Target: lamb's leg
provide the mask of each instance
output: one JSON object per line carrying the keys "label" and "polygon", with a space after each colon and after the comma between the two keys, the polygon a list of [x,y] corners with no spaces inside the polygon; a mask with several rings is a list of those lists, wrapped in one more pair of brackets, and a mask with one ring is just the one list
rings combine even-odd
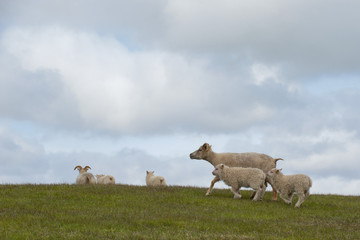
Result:
{"label": "lamb's leg", "polygon": [[256,194],[256,191],[254,191],[250,197],[250,199],[254,199]]}
{"label": "lamb's leg", "polygon": [[257,189],[255,192],[255,197],[254,195],[253,201],[257,201],[261,200],[261,196],[260,198],[262,190],[263,189]]}
{"label": "lamb's leg", "polygon": [[304,195],[305,193],[305,199],[307,199],[308,198],[310,194],[309,190],[305,190]]}
{"label": "lamb's leg", "polygon": [[304,193],[298,193],[298,196],[299,198],[295,206],[295,207],[299,208],[301,205],[305,200],[305,198],[306,198]]}
{"label": "lamb's leg", "polygon": [[292,203],[292,199],[294,195],[294,193],[289,193],[291,194],[288,194],[289,201]]}
{"label": "lamb's leg", "polygon": [[287,198],[286,200],[287,197],[286,194],[282,193],[280,193],[280,198],[284,200],[284,202],[290,205],[291,205],[291,200],[290,202]]}
{"label": "lamb's leg", "polygon": [[212,181],[210,186],[206,194],[206,196],[210,195],[211,192],[215,183],[221,180],[220,179],[218,176],[215,176],[215,177]]}
{"label": "lamb's leg", "polygon": [[239,189],[237,189],[233,187],[232,186],[231,190],[234,194],[234,198],[239,198],[239,199],[243,197],[239,194],[240,187]]}
{"label": "lamb's leg", "polygon": [[265,193],[266,189],[266,188],[265,184],[263,184],[260,189],[259,196],[259,200],[262,201],[262,199]]}

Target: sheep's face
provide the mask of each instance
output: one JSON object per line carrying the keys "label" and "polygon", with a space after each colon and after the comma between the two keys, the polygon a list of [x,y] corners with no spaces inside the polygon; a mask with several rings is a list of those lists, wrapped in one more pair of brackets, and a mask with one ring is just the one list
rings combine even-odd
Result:
{"label": "sheep's face", "polygon": [[220,171],[222,171],[224,169],[225,165],[224,164],[220,164],[216,166],[212,173],[214,176],[218,176]]}
{"label": "sheep's face", "polygon": [[190,154],[190,158],[193,159],[207,159],[208,155],[211,150],[211,146],[207,143],[204,143],[199,149]]}

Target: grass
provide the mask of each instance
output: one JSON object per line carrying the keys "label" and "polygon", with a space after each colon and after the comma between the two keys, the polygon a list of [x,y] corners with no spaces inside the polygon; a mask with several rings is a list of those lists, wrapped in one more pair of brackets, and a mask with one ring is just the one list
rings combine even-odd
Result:
{"label": "grass", "polygon": [[271,201],[271,193],[267,191],[262,202],[253,202],[249,199],[251,191],[242,191],[243,199],[234,199],[229,189],[215,189],[211,196],[205,197],[206,188],[200,188],[173,186],[166,188],[149,188],[142,186],[119,185],[111,186],[89,186],[65,185],[0,185],[0,239],[84,239],[157,239],[287,239],[360,239],[360,196],[311,195],[299,209],[286,205],[282,200]]}

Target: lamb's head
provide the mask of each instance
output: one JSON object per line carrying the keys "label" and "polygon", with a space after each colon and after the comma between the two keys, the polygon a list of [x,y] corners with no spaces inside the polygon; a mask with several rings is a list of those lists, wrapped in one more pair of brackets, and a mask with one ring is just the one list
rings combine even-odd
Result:
{"label": "lamb's head", "polygon": [[222,172],[226,167],[227,169],[227,166],[223,164],[218,164],[213,171],[212,174],[216,176],[219,176],[219,173]]}
{"label": "lamb's head", "polygon": [[99,179],[101,177],[106,176],[103,174],[98,174],[100,175],[96,175],[97,179]]}
{"label": "lamb's head", "polygon": [[211,151],[212,153],[211,145],[207,144],[209,143],[204,143],[199,149],[190,154],[190,158],[193,159],[207,159],[208,156]]}
{"label": "lamb's head", "polygon": [[148,177],[149,176],[154,176],[154,171],[146,171]]}
{"label": "lamb's head", "polygon": [[281,174],[282,174],[281,171],[283,169],[272,168],[274,169],[269,170],[266,175],[267,175],[268,178],[272,179]]}
{"label": "lamb's head", "polygon": [[73,169],[76,170],[76,168],[79,172],[79,174],[84,173],[88,171],[88,169],[92,169],[88,166],[85,166],[83,169],[82,167],[78,165],[79,166],[77,166]]}

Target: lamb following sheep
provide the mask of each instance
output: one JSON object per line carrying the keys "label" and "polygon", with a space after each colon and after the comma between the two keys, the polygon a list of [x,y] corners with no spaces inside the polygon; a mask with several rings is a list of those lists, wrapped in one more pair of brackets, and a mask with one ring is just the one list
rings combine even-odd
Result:
{"label": "lamb following sheep", "polygon": [[312,181],[310,177],[306,175],[302,174],[288,175],[284,175],[281,171],[281,169],[272,168],[267,174],[268,179],[275,187],[279,192],[281,197],[286,203],[290,205],[292,204],[292,199],[295,192],[299,198],[295,206],[296,207],[300,207],[303,202],[308,198],[310,194],[309,190],[312,185]]}
{"label": "lamb following sheep", "polygon": [[88,166],[87,166],[83,168],[81,166],[77,166],[73,169],[76,170],[76,168],[79,172],[79,174],[76,179],[76,184],[96,184],[96,180],[93,174],[87,172],[89,168],[90,169],[92,169]]}
{"label": "lamb following sheep", "polygon": [[[271,169],[276,167],[276,162],[279,160],[284,160],[281,158],[277,158],[275,159],[265,154],[255,153],[251,152],[247,153],[217,153],[212,151],[211,147],[208,143],[204,143],[199,149],[190,154],[190,159],[202,159],[207,161],[215,167],[219,164],[224,164],[230,167],[242,167],[246,168],[248,167],[261,169],[265,174]],[[216,175],[211,184],[206,194],[206,196],[210,194],[213,188],[214,184],[220,180]],[[273,191],[273,195],[272,199],[276,200],[277,196],[275,187],[270,183],[272,187]]]}
{"label": "lamb following sheep", "polygon": [[101,175],[96,175],[97,179],[97,184],[115,184],[115,179],[114,177],[110,175],[106,175],[100,174]]}
{"label": "lamb following sheep", "polygon": [[146,176],[146,185],[149,186],[167,186],[166,182],[165,181],[164,177],[160,176],[154,176],[154,171],[146,171],[147,175]]}
{"label": "lamb following sheep", "polygon": [[256,192],[255,197],[254,195],[253,201],[261,201],[266,189],[265,182],[266,175],[262,170],[255,168],[230,167],[223,164],[218,164],[212,174],[218,177],[225,183],[229,186],[231,186],[231,190],[234,194],[234,198],[239,198],[243,197],[239,193],[240,187],[249,187],[253,188]]}

